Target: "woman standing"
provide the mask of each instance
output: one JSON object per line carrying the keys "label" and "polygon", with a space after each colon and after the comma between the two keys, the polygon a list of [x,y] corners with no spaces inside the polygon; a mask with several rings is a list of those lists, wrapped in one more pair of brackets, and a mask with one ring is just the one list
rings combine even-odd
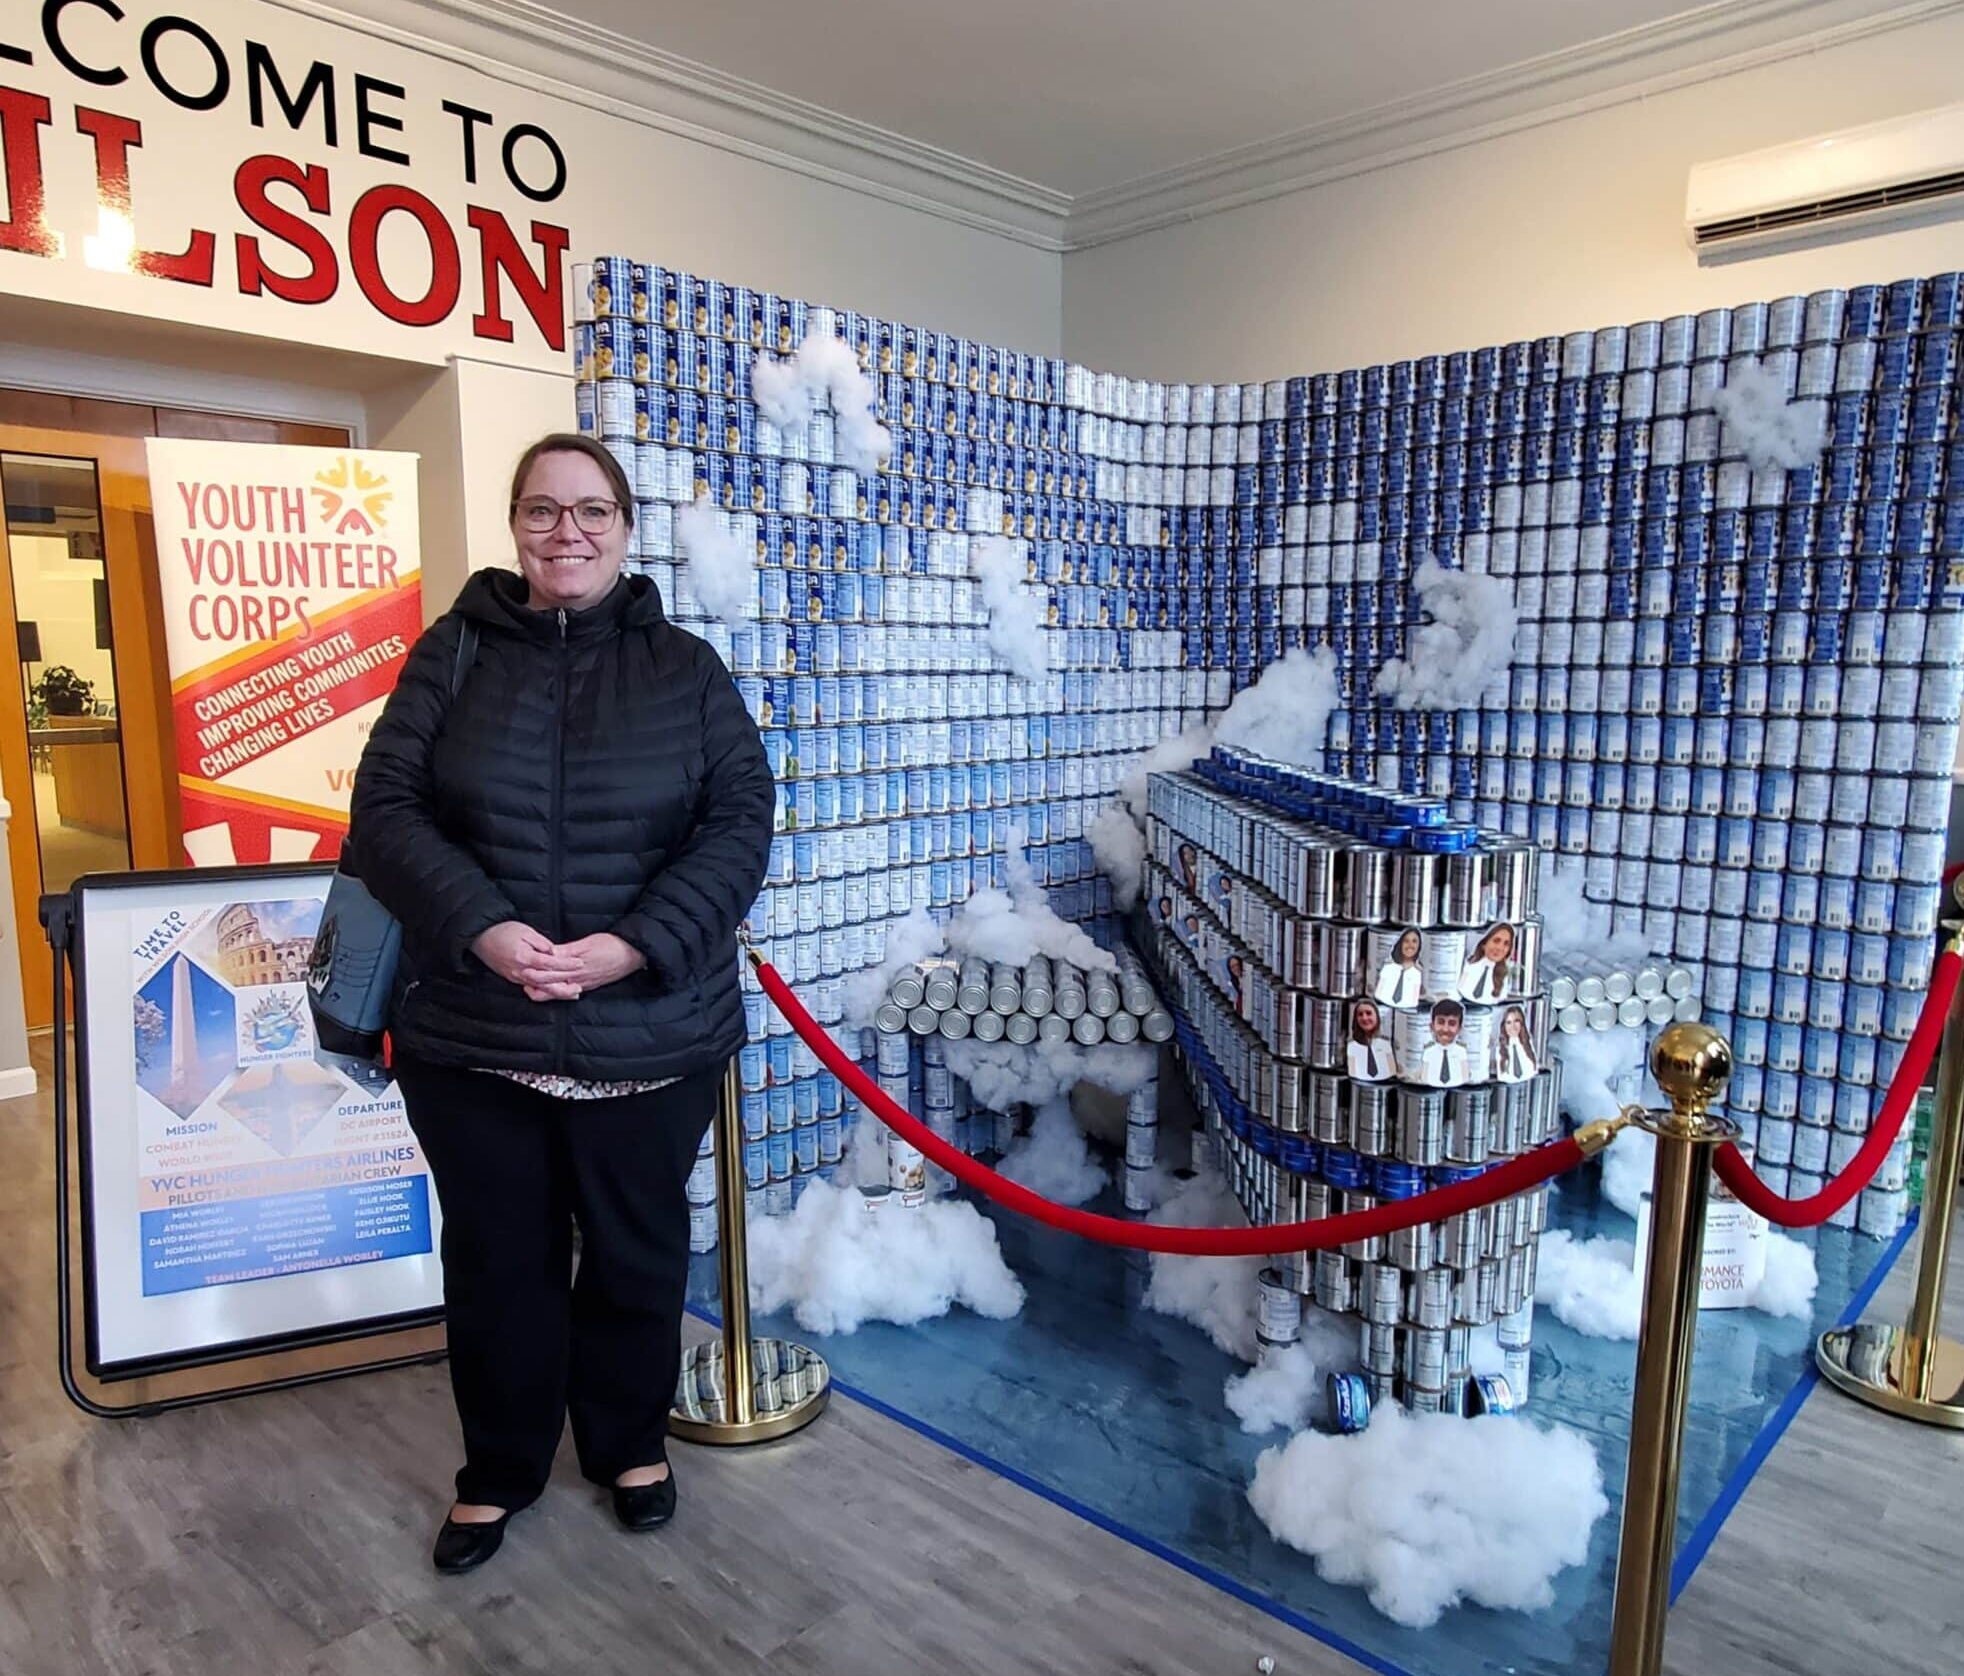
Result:
{"label": "woman standing", "polygon": [[[450,611],[420,638],[368,743],[354,784],[350,848],[359,877],[403,926],[402,954],[391,1020],[396,1075],[441,1201],[449,1363],[466,1458],[432,1558],[440,1571],[466,1571],[495,1554],[510,1516],[542,1494],[568,1414],[583,1474],[609,1488],[620,1523],[640,1531],[667,1521],[676,1499],[664,1452],[688,1262],[685,1181],[714,1112],[726,1062],[744,1040],[733,933],[759,891],[772,832],[774,789],[759,736],[724,665],[707,644],[669,623],[652,582],[621,574],[635,503],[617,461],[592,439],[559,433],[537,441],[518,462],[508,509],[519,569],[475,572]],[[582,1233],[576,1280],[570,1250],[574,1222]]]}

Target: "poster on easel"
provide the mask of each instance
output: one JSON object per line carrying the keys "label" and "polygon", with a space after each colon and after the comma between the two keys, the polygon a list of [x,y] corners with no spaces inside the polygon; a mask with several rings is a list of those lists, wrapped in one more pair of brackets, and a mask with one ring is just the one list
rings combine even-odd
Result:
{"label": "poster on easel", "polygon": [[90,877],[76,886],[77,1047],[84,1168],[83,1210],[89,1370],[99,1378],[127,1377],[246,1347],[261,1348],[432,1320],[441,1306],[440,1214],[426,1165],[390,1074],[378,1065],[325,1051],[316,1041],[303,982],[332,869],[256,867]]}
{"label": "poster on easel", "polygon": [[370,450],[151,438],[146,445],[172,693],[185,857],[194,866],[332,859],[345,835],[354,771],[370,729],[422,627],[416,454]]}

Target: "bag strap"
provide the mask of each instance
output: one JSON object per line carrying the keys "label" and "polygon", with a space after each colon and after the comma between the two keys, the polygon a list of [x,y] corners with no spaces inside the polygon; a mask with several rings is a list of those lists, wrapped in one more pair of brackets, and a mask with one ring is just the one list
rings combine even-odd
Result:
{"label": "bag strap", "polygon": [[476,622],[466,619],[461,625],[450,687],[451,699],[455,700],[474,662],[478,646],[479,630]]}

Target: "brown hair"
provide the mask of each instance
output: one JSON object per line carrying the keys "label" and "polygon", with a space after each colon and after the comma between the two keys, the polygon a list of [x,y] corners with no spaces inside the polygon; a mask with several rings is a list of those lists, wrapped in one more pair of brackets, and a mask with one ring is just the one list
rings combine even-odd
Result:
{"label": "brown hair", "polygon": [[507,512],[513,514],[532,467],[541,456],[553,453],[576,453],[586,456],[601,470],[621,508],[625,527],[631,530],[634,524],[635,500],[630,482],[618,459],[605,445],[592,437],[565,432],[549,434],[532,443],[521,456],[514,471]]}

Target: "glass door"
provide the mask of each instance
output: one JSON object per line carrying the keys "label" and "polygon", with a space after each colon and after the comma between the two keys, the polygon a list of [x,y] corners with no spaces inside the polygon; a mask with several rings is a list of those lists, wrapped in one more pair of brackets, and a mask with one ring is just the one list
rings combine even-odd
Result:
{"label": "glass door", "polygon": [[[37,845],[41,892],[63,892],[84,873],[127,870],[132,860],[101,501],[95,459],[0,451],[0,491],[4,491],[6,538],[12,585],[15,638],[26,718],[34,818],[29,829]],[[25,835],[18,821],[13,828],[16,843]]]}

